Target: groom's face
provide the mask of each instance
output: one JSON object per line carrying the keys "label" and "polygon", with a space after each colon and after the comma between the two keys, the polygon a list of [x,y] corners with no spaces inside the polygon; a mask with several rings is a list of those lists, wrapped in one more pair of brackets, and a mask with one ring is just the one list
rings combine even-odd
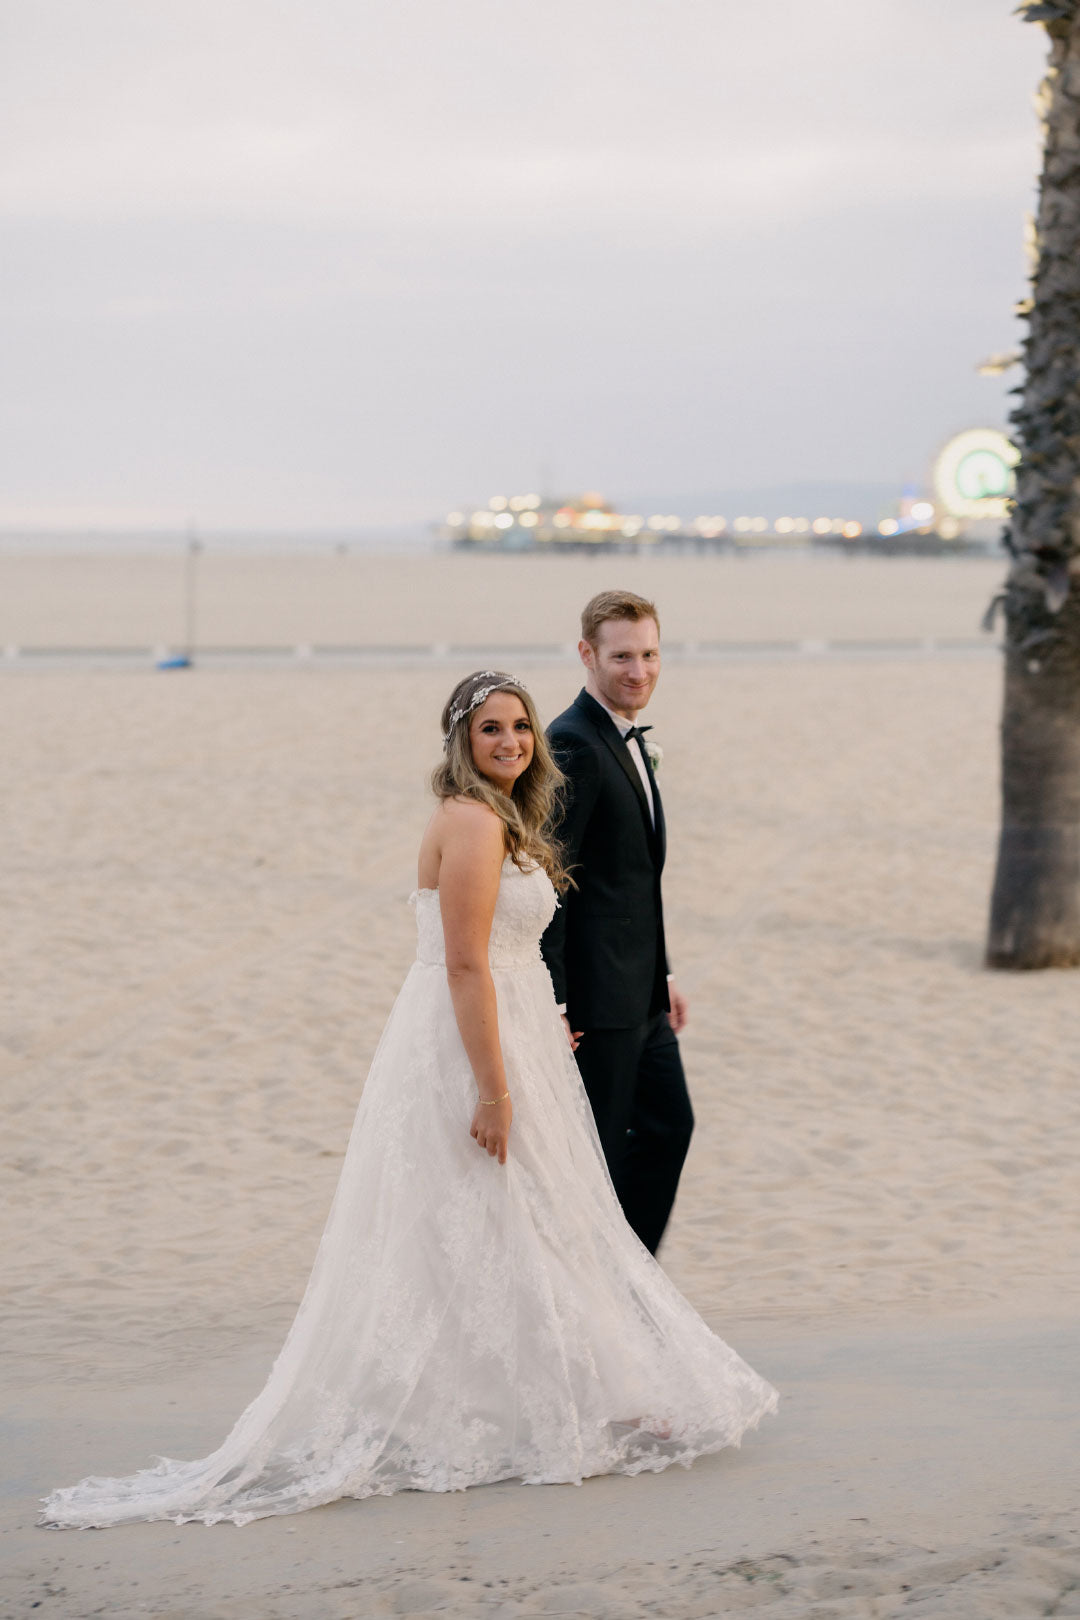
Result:
{"label": "groom's face", "polygon": [[652,618],[639,620],[608,620],[599,626],[595,645],[583,640],[579,645],[579,653],[588,672],[586,688],[610,709],[631,719],[648,704],[659,675],[661,666],[658,627]]}

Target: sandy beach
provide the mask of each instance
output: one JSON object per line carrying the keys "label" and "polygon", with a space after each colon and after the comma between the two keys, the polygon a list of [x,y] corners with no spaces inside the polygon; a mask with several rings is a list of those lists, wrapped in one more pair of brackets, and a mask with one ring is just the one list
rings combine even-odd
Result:
{"label": "sandy beach", "polygon": [[[614,577],[626,588],[663,601],[663,633],[668,644],[763,643],[810,637],[856,642],[910,638],[978,641],[980,619],[1003,573],[1000,561],[984,557],[940,559],[928,575],[923,560],[853,557],[807,551],[732,555],[544,556],[449,553],[379,558],[357,552],[267,555],[212,549],[196,558],[194,635],[205,648],[371,647],[384,649],[441,646],[511,650],[564,648],[577,642],[575,609]],[[186,559],[181,547],[155,554],[44,555],[0,548],[0,647],[178,647],[186,641]]]}
{"label": "sandy beach", "polygon": [[[1076,1456],[1080,1106],[1076,975],[990,976],[980,965],[996,837],[999,662],[978,621],[1003,572],[1000,562],[815,559],[236,558],[208,556],[201,623],[207,645],[445,647],[389,667],[34,669],[12,657],[0,675],[5,744],[0,1070],[7,1118],[2,1173],[13,1224],[2,1258],[10,1328],[4,1339],[3,1617],[336,1620],[380,1615],[710,1617],[759,1610],[771,1620],[1080,1615],[1080,1468]],[[442,700],[475,648],[525,676],[545,716],[565,706],[581,683],[567,647],[584,597],[614,583],[656,595],[666,636],[679,645],[650,708],[671,839],[664,891],[674,966],[693,1007],[683,1046],[698,1125],[662,1263],[708,1321],[781,1390],[781,1411],[738,1450],[657,1476],[354,1502],[236,1529],[143,1525],[101,1534],[35,1530],[36,1498],[53,1485],[210,1449],[258,1387],[290,1322],[326,1215],[366,1065],[414,949],[410,895]],[[154,647],[179,641],[176,559],[0,557],[0,647]],[[910,642],[909,651],[770,654],[764,643]],[[746,656],[695,656],[707,643],[745,644]]]}

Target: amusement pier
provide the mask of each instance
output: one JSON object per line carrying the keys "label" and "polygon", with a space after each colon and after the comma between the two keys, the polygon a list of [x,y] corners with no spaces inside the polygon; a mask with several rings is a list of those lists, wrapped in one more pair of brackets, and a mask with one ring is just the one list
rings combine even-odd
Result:
{"label": "amusement pier", "polygon": [[735,551],[768,548],[836,547],[842,549],[941,554],[996,549],[1002,520],[1007,516],[1015,481],[1016,449],[997,428],[972,428],[955,435],[938,451],[928,483],[929,493],[909,486],[877,517],[829,514],[776,516],[703,514],[688,520],[674,513],[622,513],[596,492],[554,498],[536,493],[492,497],[484,507],[450,512],[438,531],[458,549],[475,550],[569,552],[595,550]]}

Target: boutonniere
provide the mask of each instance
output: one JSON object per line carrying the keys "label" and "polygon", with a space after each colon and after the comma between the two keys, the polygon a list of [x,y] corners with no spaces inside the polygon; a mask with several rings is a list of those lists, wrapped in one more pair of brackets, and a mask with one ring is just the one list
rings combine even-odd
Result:
{"label": "boutonniere", "polygon": [[645,740],[645,750],[653,773],[658,772],[663,759],[663,751],[659,744],[651,740]]}

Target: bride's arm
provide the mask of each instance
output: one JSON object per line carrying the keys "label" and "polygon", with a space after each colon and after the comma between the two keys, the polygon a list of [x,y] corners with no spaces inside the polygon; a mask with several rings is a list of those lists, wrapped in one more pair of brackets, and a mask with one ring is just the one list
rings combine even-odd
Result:
{"label": "bride's arm", "polygon": [[480,1093],[470,1132],[480,1145],[504,1164],[512,1115],[498,1030],[496,994],[489,963],[489,940],[505,852],[503,828],[498,816],[480,804],[447,803],[439,872],[439,892],[446,951],[447,976],[457,1024]]}

